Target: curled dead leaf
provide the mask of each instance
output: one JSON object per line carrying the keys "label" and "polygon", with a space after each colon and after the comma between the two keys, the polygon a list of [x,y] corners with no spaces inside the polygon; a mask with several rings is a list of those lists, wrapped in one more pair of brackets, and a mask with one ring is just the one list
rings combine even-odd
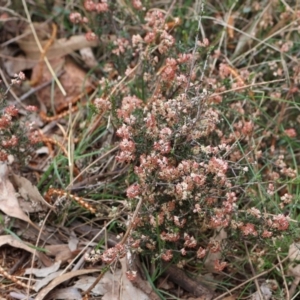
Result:
{"label": "curled dead leaf", "polygon": [[6,163],[1,162],[0,165],[0,210],[2,210],[7,216],[17,218],[22,220],[28,223],[33,226],[39,230],[38,226],[35,225],[23,211],[20,207],[16,194],[15,190],[11,182],[9,181],[8,176],[8,168],[6,164]]}
{"label": "curled dead leaf", "polygon": [[[87,41],[84,35],[80,35],[76,36],[73,36],[69,38],[63,38],[55,40],[47,51],[46,55],[48,59],[62,57],[75,51],[87,47],[94,47],[98,45],[100,41]],[[28,26],[25,30],[22,38],[17,41],[19,47],[23,50],[26,55],[26,58],[31,61],[35,64],[39,62],[41,55],[41,53],[38,47],[31,31],[31,28]],[[44,47],[48,43],[51,30],[47,24],[43,23],[33,23],[38,36],[40,40],[41,46]]]}

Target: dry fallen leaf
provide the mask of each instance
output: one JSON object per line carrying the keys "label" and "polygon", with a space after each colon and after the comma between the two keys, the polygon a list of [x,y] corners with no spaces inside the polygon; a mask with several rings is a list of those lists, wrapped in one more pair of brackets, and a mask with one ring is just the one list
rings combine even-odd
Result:
{"label": "dry fallen leaf", "polygon": [[126,257],[125,257],[119,260],[121,264],[122,268],[114,273],[115,276],[118,281],[119,287],[118,289],[117,286],[114,290],[111,285],[111,289],[102,297],[102,300],[116,300],[131,299],[135,299],[150,300],[148,296],[142,291],[136,288],[132,283],[127,277],[126,274],[127,268]]}
{"label": "dry fallen leaf", "polygon": [[87,66],[90,68],[95,68],[98,64],[98,63],[91,48],[92,47],[87,47],[79,50],[79,51],[81,55],[82,59],[86,65]]}
{"label": "dry fallen leaf", "polygon": [[9,181],[8,176],[8,168],[6,164],[2,162],[0,164],[0,208],[7,216],[17,218],[29,223],[30,224],[39,230],[38,226],[36,226],[22,210],[20,207],[16,194],[15,190],[11,182]]}
{"label": "dry fallen leaf", "polygon": [[[69,280],[69,279],[82,275],[89,274],[101,271],[98,269],[90,269],[86,270],[80,270],[72,271],[68,273],[61,275],[57,275],[56,277],[49,285],[39,292],[35,299],[36,300],[43,300],[49,293],[51,291],[56,287],[62,283]],[[52,273],[51,275],[54,274],[56,273]]]}
{"label": "dry fallen leaf", "polygon": [[294,279],[290,286],[289,291],[289,299],[291,299],[293,297],[297,290],[300,282],[300,265],[298,264],[295,266],[290,265],[288,268],[288,270],[287,275],[295,277],[294,278]]}
{"label": "dry fallen leaf", "polygon": [[[126,262],[126,256],[120,260],[122,267],[122,269],[115,270],[114,273],[106,272],[98,284],[93,288],[92,293],[96,295],[104,296],[100,299],[105,300],[112,300],[135,299],[139,299],[148,300],[149,298],[146,294],[139,289],[134,286],[131,281],[128,280],[126,274],[127,269]],[[91,276],[86,276],[78,280],[74,286],[75,287],[83,291],[88,289],[94,282],[95,278]]]}
{"label": "dry fallen leaf", "polygon": [[40,291],[43,287],[47,286],[50,282],[59,276],[62,272],[61,270],[59,271],[57,271],[50,274],[44,278],[36,281],[33,287],[36,292]]}
{"label": "dry fallen leaf", "polygon": [[61,262],[59,261],[60,262],[55,262],[52,266],[38,269],[34,268],[27,268],[25,271],[24,275],[27,275],[32,274],[37,277],[45,277],[52,273],[56,272],[60,268]]}
{"label": "dry fallen leaf", "polygon": [[[65,57],[59,57],[51,60],[50,61],[52,68],[57,72],[61,71],[62,75],[58,78],[63,87],[66,92],[66,96],[62,95],[60,89],[55,85],[54,90],[49,86],[41,89],[36,92],[36,96],[40,104],[43,111],[53,108],[57,111],[61,109],[61,107],[65,107],[68,103],[72,103],[73,100],[89,88],[91,87],[91,81],[86,77],[86,72],[79,67],[71,58]],[[37,80],[40,85],[51,80],[52,76],[50,72],[44,63],[36,65],[32,70],[31,81],[36,81]],[[50,102],[52,98],[55,99],[54,103]],[[40,77],[40,71],[42,67],[42,74]]]}
{"label": "dry fallen leaf", "polygon": [[225,297],[221,300],[237,300],[238,298],[238,296],[231,295],[227,297]]}
{"label": "dry fallen leaf", "polygon": [[[264,282],[260,287],[261,293],[264,298],[264,300],[268,300],[271,299],[272,295],[272,290],[271,285],[268,284],[270,283]],[[261,298],[259,293],[258,291],[251,295],[251,300],[261,300]]]}
{"label": "dry fallen leaf", "polygon": [[[108,272],[106,272],[99,283],[93,288],[91,292],[95,295],[103,295],[107,293],[111,287],[115,285],[117,286],[118,284],[115,277],[112,273]],[[95,282],[96,278],[92,276],[82,276],[75,284],[74,286],[82,291],[86,290]]]}
{"label": "dry fallen leaf", "polygon": [[46,252],[47,250],[47,255],[56,257],[55,258],[55,261],[60,261],[63,263],[64,263],[75,257],[81,251],[79,250],[70,251],[69,245],[65,244],[60,244],[58,245],[49,245],[45,246]]}
{"label": "dry fallen leaf", "polygon": [[298,243],[292,243],[289,248],[288,257],[289,255],[289,260],[292,262],[296,260],[300,260],[300,244]]}
{"label": "dry fallen leaf", "polygon": [[49,299],[56,299],[73,300],[82,300],[82,296],[80,292],[76,288],[72,287],[68,287],[66,288],[58,289],[54,291],[49,294]]}
{"label": "dry fallen leaf", "polygon": [[75,232],[73,231],[71,231],[68,241],[68,246],[70,250],[71,251],[75,251],[77,248],[79,241],[79,240],[76,236]]}
{"label": "dry fallen leaf", "polygon": [[[27,179],[23,177],[16,174],[11,174],[10,178],[11,178],[12,183],[17,190],[21,197],[25,200],[24,202],[27,203],[25,212],[26,211],[28,212],[45,211],[45,207],[47,207],[53,209],[54,207],[49,204],[41,195],[36,186],[35,186]],[[30,205],[32,201],[34,205]],[[20,204],[22,208],[22,204],[20,203]],[[27,200],[31,200],[29,201],[25,201]]]}
{"label": "dry fallen leaf", "polygon": [[50,260],[44,254],[37,251],[32,247],[34,246],[30,246],[21,241],[10,235],[3,235],[5,236],[0,236],[0,247],[7,244],[15,248],[19,248],[36,255],[44,264],[49,266],[52,264]]}
{"label": "dry fallen leaf", "polygon": [[[87,41],[84,35],[79,35],[75,36],[71,36],[70,38],[66,38],[56,39],[47,51],[46,55],[48,59],[56,58],[65,56],[73,52],[86,47],[94,47],[100,44],[98,40],[91,41]],[[17,40],[18,45],[23,51],[26,55],[26,58],[36,64],[40,61],[41,53],[34,38],[30,27],[28,26],[24,31],[22,38]],[[48,24],[42,23],[33,23],[41,44],[43,48],[49,41],[49,34],[51,34],[51,29]]]}

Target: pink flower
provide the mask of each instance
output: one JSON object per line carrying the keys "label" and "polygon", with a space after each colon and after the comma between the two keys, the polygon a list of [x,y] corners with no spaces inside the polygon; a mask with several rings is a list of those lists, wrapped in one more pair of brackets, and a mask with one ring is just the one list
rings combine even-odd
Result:
{"label": "pink flower", "polygon": [[12,138],[6,141],[3,140],[2,142],[2,146],[6,148],[8,148],[16,146],[18,143],[18,138],[14,135],[11,137]]}
{"label": "pink flower", "polygon": [[241,131],[245,136],[249,136],[252,133],[254,126],[252,121],[248,121],[250,122],[244,122]]}
{"label": "pink flower", "polygon": [[90,31],[86,33],[85,36],[86,40],[89,41],[93,41],[97,40],[97,36],[94,32]]}
{"label": "pink flower", "polygon": [[107,99],[101,98],[96,98],[94,101],[94,106],[95,104],[96,108],[102,112],[107,110],[111,108],[111,104]]}
{"label": "pink flower", "polygon": [[108,249],[104,251],[102,255],[101,254],[101,259],[104,263],[108,263],[108,264],[114,261],[115,259],[125,257],[123,256],[127,253],[126,252],[124,245],[120,244],[115,245],[117,246]]}
{"label": "pink flower", "polygon": [[136,279],[137,275],[137,271],[129,270],[130,271],[126,271],[126,276],[128,280],[133,281]]}
{"label": "pink flower", "polygon": [[108,10],[108,3],[107,5],[106,0],[104,0],[106,1],[102,0],[102,3],[99,3],[95,4],[95,10],[99,13],[103,12],[107,12]]}
{"label": "pink flower", "polygon": [[37,107],[32,105],[28,105],[27,107],[26,105],[26,110],[31,112],[35,112],[39,109]]}
{"label": "pink flower", "polygon": [[124,124],[123,123],[122,127],[119,128],[116,133],[119,137],[126,139],[129,139],[130,138],[132,134],[131,131],[131,127],[128,126]]}
{"label": "pink flower", "polygon": [[1,162],[6,161],[7,161],[8,157],[8,154],[2,150],[0,152],[0,160]]}
{"label": "pink flower", "polygon": [[228,167],[228,163],[225,161],[221,159],[215,158],[217,157],[212,157],[210,161],[209,162],[208,167],[208,171],[212,173],[216,174],[219,176],[221,176],[227,172]]}
{"label": "pink flower", "polygon": [[128,198],[133,198],[137,197],[140,193],[141,192],[139,184],[135,183],[133,184],[127,188],[126,193]]}
{"label": "pink flower", "polygon": [[250,223],[247,223],[247,224],[241,227],[241,229],[243,233],[245,236],[250,235],[257,236],[258,234],[256,230],[255,231],[255,227],[254,224]]}
{"label": "pink flower", "polygon": [[197,250],[197,258],[201,259],[202,258],[206,255],[206,249],[205,249],[201,247]]}
{"label": "pink flower", "polygon": [[134,152],[135,150],[135,143],[131,140],[127,139],[123,139],[120,144],[120,149],[123,151]]}
{"label": "pink flower", "polygon": [[290,128],[288,129],[287,129],[284,131],[285,133],[288,137],[293,138],[297,136],[296,130],[294,128]]}
{"label": "pink flower", "polygon": [[272,236],[274,234],[272,232],[265,230],[264,230],[262,234],[263,239],[264,238],[268,238]]}
{"label": "pink flower", "polygon": [[173,219],[175,225],[181,228],[183,228],[186,222],[186,220],[184,217],[181,221],[178,216],[174,216]]}
{"label": "pink flower", "polygon": [[95,9],[95,3],[91,0],[85,0],[84,3],[84,8],[88,11],[94,11]]}
{"label": "pink flower", "polygon": [[19,111],[14,105],[12,105],[7,107],[6,106],[5,111],[6,113],[11,116],[14,117],[18,115]]}
{"label": "pink flower", "polygon": [[35,144],[41,141],[41,137],[38,131],[34,131],[30,133],[28,137],[30,141],[31,144]]}
{"label": "pink flower", "polygon": [[127,96],[122,99],[122,103],[121,108],[117,110],[117,114],[119,118],[123,118],[124,119],[129,118],[132,112],[138,108],[140,108],[142,105],[143,101],[135,96]]}
{"label": "pink flower", "polygon": [[180,234],[178,233],[167,233],[164,231],[160,234],[160,238],[163,240],[169,241],[171,242],[175,242],[179,240],[180,238]]}
{"label": "pink flower", "polygon": [[197,246],[197,242],[193,236],[189,236],[189,235],[185,233],[184,236],[185,244],[184,242],[184,247],[191,248],[195,248]]}
{"label": "pink flower", "polygon": [[182,256],[185,256],[187,252],[186,252],[185,248],[182,248],[180,251]]}
{"label": "pink flower", "polygon": [[144,41],[148,44],[152,43],[153,41],[154,43],[155,37],[155,33],[153,32],[148,32],[144,38]]}
{"label": "pink flower", "polygon": [[169,141],[159,140],[159,141],[154,143],[154,147],[153,148],[158,151],[159,151],[163,154],[167,154],[170,153],[171,149],[171,143]]}
{"label": "pink flower", "polygon": [[6,115],[5,115],[1,117],[0,120],[0,129],[4,129],[8,127],[11,123],[11,117],[10,117]]}
{"label": "pink flower", "polygon": [[140,10],[144,9],[143,8],[142,3],[140,0],[132,0],[132,5],[135,9]]}
{"label": "pink flower", "polygon": [[283,231],[288,229],[289,225],[289,223],[287,219],[283,214],[279,214],[279,215],[273,217],[273,221],[272,228],[273,228]]}
{"label": "pink flower", "polygon": [[76,24],[81,23],[82,21],[82,17],[80,13],[76,12],[72,12],[71,14],[70,12],[69,18],[71,22],[71,23]]}
{"label": "pink flower", "polygon": [[228,264],[229,263],[225,262],[220,263],[220,260],[215,260],[214,265],[214,270],[218,272],[224,271],[223,270]]}
{"label": "pink flower", "polygon": [[161,255],[162,260],[166,261],[170,261],[173,257],[173,255],[171,250],[167,250],[166,252]]}

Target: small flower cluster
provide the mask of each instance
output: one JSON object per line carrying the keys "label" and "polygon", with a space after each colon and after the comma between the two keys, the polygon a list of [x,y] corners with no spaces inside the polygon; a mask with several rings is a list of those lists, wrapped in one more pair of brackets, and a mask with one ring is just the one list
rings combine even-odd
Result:
{"label": "small flower cluster", "polygon": [[126,255],[126,251],[125,246],[121,244],[117,244],[117,245],[102,252],[98,249],[99,250],[92,250],[91,253],[87,253],[85,256],[85,260],[89,262],[95,263],[99,261],[101,259],[104,263],[109,264],[125,256]]}
{"label": "small flower cluster", "polygon": [[[107,0],[101,0],[97,3],[92,0],[85,0],[84,3],[84,7],[86,11],[86,12],[90,13],[90,14],[95,12],[99,14],[101,14],[109,11],[109,7],[107,3]],[[69,18],[70,22],[74,24],[85,25],[86,29],[88,22],[89,24],[89,20],[86,16],[82,16],[82,14],[78,12],[71,12],[69,16]],[[85,35],[86,40],[89,41],[94,41],[98,39],[98,37],[95,32],[94,32],[89,29],[88,29]]]}
{"label": "small flower cluster", "polygon": [[[266,215],[263,217],[260,211],[255,208],[252,208],[247,210],[248,213],[253,216],[260,221],[259,226],[252,223],[248,223],[244,224],[243,222],[232,222],[231,227],[239,228],[244,236],[251,236],[255,237],[259,235],[264,238],[269,238],[273,236],[276,232],[285,231],[289,228],[289,222],[287,217],[282,214],[276,215],[270,217]],[[259,233],[260,230],[260,235]]]}
{"label": "small flower cluster", "polygon": [[85,0],[84,3],[84,8],[87,10],[85,11],[94,12],[100,13],[109,11],[108,10],[108,7],[107,0],[100,0],[100,2],[96,3],[92,0]]}
{"label": "small flower cluster", "polygon": [[84,256],[85,261],[90,262],[93,264],[94,264],[101,260],[101,251],[99,249],[95,250],[94,249],[89,253],[86,252]]}
{"label": "small flower cluster", "polygon": [[[2,94],[1,105],[4,111],[0,117],[0,135],[1,139],[0,148],[0,161],[7,161],[10,155],[14,155],[14,158],[21,159],[21,158],[25,159],[32,149],[33,145],[34,145],[40,141],[39,135],[38,131],[34,129],[34,124],[26,121],[20,121],[19,116],[19,109],[14,105],[5,106],[5,93]],[[13,79],[11,81],[11,85],[20,85],[23,80],[25,80],[25,76],[21,71],[19,74],[15,74]],[[36,111],[36,107],[32,106],[28,106],[24,108],[29,112]]]}
{"label": "small flower cluster", "polygon": [[76,24],[81,24],[86,23],[84,24],[88,23],[88,19],[86,17],[82,17],[82,15],[78,12],[73,12],[71,13],[70,14],[69,18],[71,22],[71,23]]}

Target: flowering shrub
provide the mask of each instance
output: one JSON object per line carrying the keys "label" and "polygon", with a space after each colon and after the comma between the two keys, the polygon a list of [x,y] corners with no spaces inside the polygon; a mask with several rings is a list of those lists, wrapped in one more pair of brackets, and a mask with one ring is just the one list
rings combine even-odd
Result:
{"label": "flowering shrub", "polygon": [[[170,26],[163,11],[153,9],[146,12],[139,1],[132,1],[132,8],[138,10],[142,23],[143,34],[137,32],[129,36],[116,38],[112,43],[111,55],[119,69],[108,79],[101,79],[99,83],[99,92],[102,97],[95,100],[95,106],[100,112],[106,111],[111,114],[113,122],[118,126],[117,135],[120,139],[120,151],[117,157],[118,162],[133,164],[136,181],[127,188],[127,196],[134,206],[140,199],[144,203],[138,215],[133,221],[133,229],[130,236],[131,246],[145,253],[149,252],[166,261],[195,257],[204,260],[211,253],[225,253],[227,245],[233,246],[238,237],[245,239],[265,239],[278,236],[289,228],[288,218],[278,209],[268,205],[257,208],[252,200],[255,189],[247,183],[253,179],[253,166],[261,157],[260,144],[254,151],[250,141],[256,138],[255,120],[260,117],[259,113],[251,103],[253,96],[251,91],[247,90],[249,72],[243,69],[239,74],[223,60],[218,67],[218,71],[209,76],[204,76],[207,63],[202,57],[212,52],[208,39],[196,42],[194,51],[185,52],[176,40],[173,28],[182,23],[175,17]],[[280,155],[275,163],[281,175],[292,178],[296,177],[296,170],[290,169]],[[280,174],[274,171],[267,174],[273,176],[271,181],[264,185],[266,192],[264,196],[268,197],[274,194],[274,178]],[[227,266],[227,262],[216,259],[214,263],[215,271],[221,271]],[[223,229],[228,235],[226,240],[221,241],[214,238],[214,233]],[[251,100],[245,104],[238,100],[231,100],[232,95],[237,94]],[[291,195],[287,193],[282,196],[282,208],[291,201]],[[85,6],[88,11],[96,11],[91,1],[86,1]],[[287,136],[294,137],[297,132],[290,128],[284,131]],[[102,11],[97,13],[110,12],[110,4]],[[215,51],[211,57],[218,58],[221,54]],[[197,64],[203,67],[202,71],[196,68]],[[236,90],[231,93],[225,91]]]}
{"label": "flowering shrub", "polygon": [[[40,141],[39,138],[38,132],[34,130],[32,123],[26,122],[22,122],[17,118],[19,114],[19,109],[13,105],[5,106],[5,96],[8,91],[3,90],[0,96],[1,98],[1,107],[4,109],[0,118],[0,135],[1,139],[0,150],[0,161],[4,162],[8,160],[9,155],[13,155],[15,159],[19,161],[24,163],[31,150],[33,145]],[[12,80],[10,85],[18,84],[18,86],[25,77],[21,71],[20,74],[16,74]],[[26,109],[29,112],[35,111],[37,107],[31,106],[27,106]]]}

